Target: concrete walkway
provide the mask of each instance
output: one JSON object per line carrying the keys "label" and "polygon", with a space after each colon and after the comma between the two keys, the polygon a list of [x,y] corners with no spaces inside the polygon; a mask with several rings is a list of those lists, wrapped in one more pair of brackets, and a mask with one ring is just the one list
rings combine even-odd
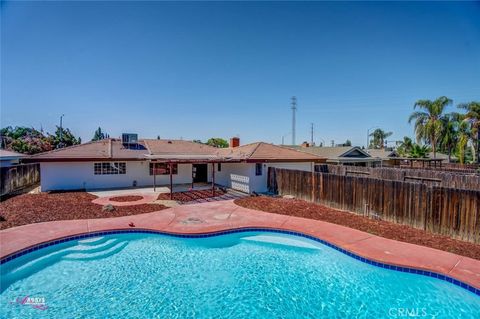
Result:
{"label": "concrete walkway", "polygon": [[195,234],[250,227],[271,228],[294,231],[313,236],[362,257],[375,261],[392,265],[431,271],[455,278],[476,288],[480,295],[480,261],[431,248],[396,241],[372,235],[361,231],[330,223],[290,216],[274,214],[252,210],[237,206],[231,200],[189,205],[183,205],[152,213],[114,218],[62,221],[46,222],[21,226],[0,231],[0,258],[7,257],[14,253],[42,243],[69,236],[99,231],[126,229],[133,229],[129,224],[133,223],[136,229],[146,229],[172,233]]}

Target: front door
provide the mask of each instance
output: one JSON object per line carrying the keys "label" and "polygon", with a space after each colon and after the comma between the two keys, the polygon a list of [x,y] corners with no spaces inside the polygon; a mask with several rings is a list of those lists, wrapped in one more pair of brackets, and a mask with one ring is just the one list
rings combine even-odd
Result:
{"label": "front door", "polygon": [[192,174],[193,182],[196,183],[200,182],[205,183],[207,183],[208,174],[207,173],[207,164],[193,164],[192,169]]}

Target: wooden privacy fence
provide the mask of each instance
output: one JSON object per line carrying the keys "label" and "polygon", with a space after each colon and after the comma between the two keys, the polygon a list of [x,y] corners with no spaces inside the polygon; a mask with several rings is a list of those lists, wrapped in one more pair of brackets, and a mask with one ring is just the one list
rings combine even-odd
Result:
{"label": "wooden privacy fence", "polygon": [[1,167],[0,178],[0,197],[13,194],[31,186],[38,184],[40,181],[40,171],[39,164],[24,164],[8,167]]}
{"label": "wooden privacy fence", "polygon": [[480,243],[480,191],[432,186],[426,184],[382,179],[360,176],[347,176],[282,169],[274,169],[269,174],[275,174],[274,180],[269,179],[272,189],[276,187],[279,195],[292,195],[300,199],[311,201],[338,209],[349,211],[372,218],[376,218],[414,227],[438,234],[476,243]]}
{"label": "wooden privacy fence", "polygon": [[324,165],[324,167],[318,169],[317,171],[339,175],[356,176],[367,176],[374,178],[398,181],[407,181],[425,183],[430,185],[437,186],[475,190],[480,190],[480,174],[475,173],[451,172],[416,169],[390,168],[383,167],[383,168],[358,167],[352,166],[328,165]]}

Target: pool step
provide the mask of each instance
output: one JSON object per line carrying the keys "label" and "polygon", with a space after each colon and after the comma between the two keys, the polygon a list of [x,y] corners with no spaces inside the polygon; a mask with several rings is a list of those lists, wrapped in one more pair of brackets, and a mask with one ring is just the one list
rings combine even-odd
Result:
{"label": "pool step", "polygon": [[61,259],[73,261],[83,260],[81,261],[92,260],[96,260],[108,257],[119,252],[128,245],[128,241],[121,241],[123,242],[119,242],[107,249],[103,249],[97,252],[93,252],[93,254],[90,249],[88,252],[78,253],[72,253],[65,256]]}
{"label": "pool step", "polygon": [[317,250],[321,250],[324,248],[319,244],[310,241],[283,236],[269,235],[253,235],[255,236],[242,237],[241,240],[252,242],[267,244],[271,244],[283,246],[311,249]]}
{"label": "pool step", "polygon": [[[101,237],[97,237],[87,241],[78,241],[76,246],[74,241],[70,243],[65,248],[42,255],[36,257],[33,252],[32,259],[27,261],[23,264],[16,268],[6,267],[1,268],[0,292],[4,291],[11,283],[28,277],[43,269],[52,265],[62,260],[76,261],[81,260],[92,260],[105,258],[110,256],[119,252],[128,245],[128,241],[115,238]],[[13,263],[11,267],[15,267]]]}
{"label": "pool step", "polygon": [[95,245],[100,244],[108,240],[108,237],[104,237],[100,236],[98,237],[94,237],[81,240],[80,240],[77,242],[81,245]]}
{"label": "pool step", "polygon": [[14,276],[19,278],[23,278],[30,275],[34,273],[36,269],[42,269],[54,264],[64,257],[69,255],[78,253],[89,254],[95,254],[99,252],[106,251],[115,246],[120,242],[118,239],[109,239],[96,246],[82,245],[68,247],[42,256],[31,260],[27,262],[21,266],[12,271],[7,274],[10,276]]}

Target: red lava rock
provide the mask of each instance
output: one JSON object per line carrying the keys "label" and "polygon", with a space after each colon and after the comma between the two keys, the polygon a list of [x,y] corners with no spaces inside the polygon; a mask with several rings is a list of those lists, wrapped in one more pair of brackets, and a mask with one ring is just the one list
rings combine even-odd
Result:
{"label": "red lava rock", "polygon": [[[183,202],[188,202],[197,200],[204,199],[221,196],[225,194],[225,192],[221,190],[215,190],[215,196],[212,196],[212,191],[210,190],[192,190],[194,191],[178,192],[174,192],[173,195],[173,200]],[[170,200],[170,193],[163,193],[158,195],[158,200]]]}
{"label": "red lava rock", "polygon": [[0,229],[5,229],[22,225],[49,221],[62,220],[85,219],[116,217],[140,214],[166,209],[166,206],[157,204],[145,204],[115,207],[115,211],[103,212],[101,206],[91,202],[97,196],[84,192],[64,192],[62,193],[53,193],[25,194],[13,197],[5,201],[0,203],[0,216],[4,217],[5,221],[0,221]]}
{"label": "red lava rock", "polygon": [[247,197],[235,200],[234,203],[243,207],[273,213],[300,217],[318,220],[341,225],[351,228],[357,229],[375,235],[395,240],[429,247],[461,255],[480,260],[480,245],[450,238],[450,237],[434,234],[407,226],[381,220],[375,220],[352,213],[338,210],[324,206],[296,199],[275,198],[263,196],[257,197]]}
{"label": "red lava rock", "polygon": [[111,196],[110,201],[118,202],[122,202],[137,201],[143,199],[143,196],[131,195],[127,195],[129,196],[122,196],[112,197]]}

